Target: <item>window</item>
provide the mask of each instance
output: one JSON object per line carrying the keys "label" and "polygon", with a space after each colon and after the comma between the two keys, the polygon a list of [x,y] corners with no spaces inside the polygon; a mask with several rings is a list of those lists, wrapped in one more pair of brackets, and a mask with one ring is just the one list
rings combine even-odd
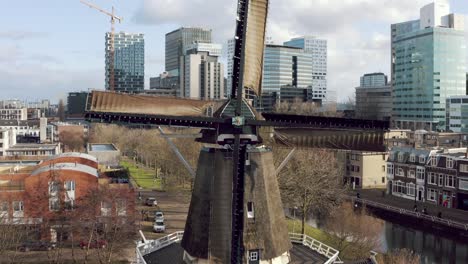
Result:
{"label": "window", "polygon": [[460,172],[463,172],[468,173],[468,164],[460,164]]}
{"label": "window", "polygon": [[391,152],[389,158],[391,161],[394,161],[395,157],[395,153],[393,152]]}
{"label": "window", "polygon": [[8,202],[6,201],[1,201],[0,204],[0,211],[6,212],[10,210],[9,209]]}
{"label": "window", "polygon": [[74,200],[68,200],[64,202],[64,209],[67,210],[73,210],[74,206]]}
{"label": "window", "polygon": [[416,162],[416,158],[414,154],[411,154],[410,157],[410,162],[414,162],[412,163]]}
{"label": "window", "polygon": [[427,198],[430,201],[436,201],[437,193],[437,191],[432,189],[428,189]]}
{"label": "window", "polygon": [[435,173],[431,172],[428,175],[428,183],[433,185],[437,185],[437,175]]}
{"label": "window", "polygon": [[126,200],[122,199],[118,199],[117,201],[116,199],[116,211],[118,216],[124,216],[126,215],[126,211],[127,205]]}
{"label": "window", "polygon": [[24,211],[23,202],[24,201],[13,201],[13,210],[16,212],[20,212]]}
{"label": "window", "polygon": [[247,218],[251,218],[250,219],[254,218],[254,206],[253,202],[248,202],[247,205]]}
{"label": "window", "polygon": [[459,182],[459,186],[457,187],[461,190],[468,190],[468,181],[466,180],[461,180],[460,178]]}
{"label": "window", "polygon": [[249,261],[257,261],[259,260],[258,251],[249,251]]}
{"label": "window", "polygon": [[386,165],[382,165],[382,172],[385,172],[386,171],[385,166]]}
{"label": "window", "polygon": [[394,174],[394,168],[393,164],[387,164],[387,174],[392,175]]}
{"label": "window", "polygon": [[420,163],[424,164],[425,162],[425,156],[421,155],[420,157],[419,155],[419,163]]}
{"label": "window", "polygon": [[59,187],[58,182],[52,181],[54,182],[49,182],[49,194],[52,195],[56,195],[57,191],[58,193]]}
{"label": "window", "polygon": [[58,199],[56,198],[52,198],[50,199],[49,200],[49,210],[52,211],[58,211],[60,208],[60,204]]}
{"label": "window", "polygon": [[425,178],[425,168],[421,167],[418,167],[416,171],[416,178],[422,180],[426,179]]}
{"label": "window", "polygon": [[65,187],[66,191],[75,191],[75,181],[66,181],[65,183]]}
{"label": "window", "polygon": [[431,166],[435,167],[436,165],[437,167],[437,157],[432,157],[431,160]]}
{"label": "window", "polygon": [[453,168],[453,158],[448,158],[447,156],[446,161],[446,167],[449,168]]}
{"label": "window", "polygon": [[415,195],[415,184],[411,183],[408,183],[407,186],[407,195],[414,197]]}
{"label": "window", "polygon": [[403,176],[404,177],[405,176],[404,172],[402,168],[398,168],[397,172],[397,176]]}
{"label": "window", "polygon": [[445,186],[448,187],[454,188],[455,186],[455,177],[451,175],[446,175],[445,180]]}
{"label": "window", "polygon": [[408,177],[411,178],[415,178],[415,170],[409,170],[408,173]]}
{"label": "window", "polygon": [[443,174],[439,174],[439,184],[437,185],[442,186],[444,185],[444,175]]}
{"label": "window", "polygon": [[399,162],[403,162],[404,158],[404,153],[399,153],[398,156],[398,160]]}

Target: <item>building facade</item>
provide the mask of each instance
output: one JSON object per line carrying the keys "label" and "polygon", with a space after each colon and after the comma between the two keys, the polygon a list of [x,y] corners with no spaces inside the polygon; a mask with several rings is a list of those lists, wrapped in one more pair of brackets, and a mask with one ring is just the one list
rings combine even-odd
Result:
{"label": "building facade", "polygon": [[346,165],[343,167],[344,183],[349,185],[354,189],[373,189],[378,188],[385,189],[387,184],[386,173],[386,162],[388,154],[384,152],[380,153],[354,151],[349,153],[338,153],[337,156],[339,163]]}
{"label": "building facade", "polygon": [[[144,89],[144,69],[145,51],[144,34],[137,33],[118,32],[120,33],[115,33],[114,40],[115,53],[114,56],[114,73],[115,77],[114,82],[115,91],[126,92],[138,91]],[[106,90],[110,90],[110,66],[110,33],[108,32],[105,37],[106,43],[106,77],[105,86]]]}
{"label": "building facade", "polygon": [[212,29],[194,28],[185,28],[183,27],[166,34],[165,45],[165,71],[174,76],[179,76],[180,62],[180,57],[185,55],[185,52],[188,46],[198,42],[203,43],[212,43]]}
{"label": "building facade", "polygon": [[28,118],[28,113],[27,108],[13,108],[11,109],[7,108],[5,109],[0,109],[0,120],[17,120],[21,121],[29,119]]}
{"label": "building facade", "polygon": [[224,89],[224,67],[218,60],[218,58],[221,54],[222,47],[220,44],[204,43],[195,43],[197,44],[188,45],[184,56],[180,57],[180,67],[179,71],[180,75],[180,96],[185,98],[206,99],[204,100],[217,99],[223,99],[225,94]]}
{"label": "building facade", "polygon": [[316,91],[320,91],[324,94],[326,94],[327,88],[327,60],[328,56],[327,47],[327,40],[321,39],[311,36],[302,36],[304,37],[294,38],[284,43],[285,46],[295,47],[303,49],[307,53],[312,54],[313,63],[312,64],[312,86]]}
{"label": "building facade", "polygon": [[445,1],[437,1],[422,8],[420,14],[420,19],[391,25],[391,41],[393,100],[393,111],[394,125],[399,128],[422,129],[436,131],[446,130],[446,99],[451,96],[464,95],[466,91],[466,44],[464,36],[464,20],[461,16],[449,13],[449,4]]}
{"label": "building facade", "polygon": [[468,96],[454,96],[456,97],[451,97],[447,99],[446,104],[447,105],[446,112],[447,123],[446,126],[446,131],[452,132],[463,133],[468,133]]}
{"label": "building facade", "polygon": [[382,73],[373,73],[369,74],[366,74],[360,78],[361,87],[356,87],[356,117],[362,119],[383,120],[390,121],[392,114],[392,87],[387,84],[387,77]]}
{"label": "building facade", "polygon": [[86,104],[87,100],[88,92],[72,92],[68,94],[67,101],[67,118],[84,118],[86,110]]}
{"label": "building facade", "polygon": [[382,73],[367,73],[369,74],[364,74],[360,79],[360,87],[377,87],[386,86],[388,83],[388,79],[386,75]]}

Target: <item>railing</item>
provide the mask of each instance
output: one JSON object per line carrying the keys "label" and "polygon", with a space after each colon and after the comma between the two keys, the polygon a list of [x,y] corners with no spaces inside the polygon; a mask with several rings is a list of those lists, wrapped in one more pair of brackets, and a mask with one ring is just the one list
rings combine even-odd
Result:
{"label": "railing", "polygon": [[326,264],[337,263],[342,263],[338,256],[339,255],[339,251],[325,244],[306,235],[294,233],[289,233],[289,236],[292,243],[302,244],[303,245],[311,249],[324,256],[328,259],[325,263]]}
{"label": "railing", "polygon": [[468,223],[462,223],[455,221],[447,219],[439,218],[438,217],[425,214],[408,210],[401,208],[388,205],[368,200],[357,198],[352,198],[353,202],[358,202],[373,207],[378,208],[397,213],[414,217],[423,219],[446,226],[463,230],[468,231]]}
{"label": "railing", "polygon": [[[339,251],[310,237],[309,236],[295,233],[289,233],[289,236],[292,243],[301,244],[311,249],[324,256],[328,259],[324,264],[335,264],[344,263],[338,258]],[[135,264],[147,264],[143,256],[152,253],[170,245],[181,241],[183,236],[183,232],[177,232],[156,240],[151,240],[145,244],[141,243],[137,245],[136,252],[136,259]]]}

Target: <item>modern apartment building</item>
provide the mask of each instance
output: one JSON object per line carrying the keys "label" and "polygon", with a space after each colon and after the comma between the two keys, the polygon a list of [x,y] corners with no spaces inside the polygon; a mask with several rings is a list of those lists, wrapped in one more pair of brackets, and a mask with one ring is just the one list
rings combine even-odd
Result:
{"label": "modern apartment building", "polygon": [[[136,33],[118,32],[120,33],[115,33],[114,40],[115,53],[114,56],[114,83],[115,91],[126,92],[138,91],[144,89],[144,65],[145,55],[144,51],[145,47],[144,38],[144,34]],[[109,84],[110,76],[110,46],[111,36],[109,32],[105,36],[106,42],[106,77],[105,86],[106,90],[110,90],[110,82]]]}
{"label": "modern apartment building", "polygon": [[446,100],[449,96],[466,95],[466,50],[464,16],[449,13],[450,9],[448,1],[438,0],[433,3],[425,6],[420,11],[420,19],[391,25],[391,63],[393,94],[393,111],[394,125],[398,128],[423,129],[431,131],[441,131],[446,129]]}
{"label": "modern apartment building", "polygon": [[366,74],[360,78],[361,87],[356,87],[356,117],[361,119],[384,120],[388,121],[391,119],[392,111],[392,90],[391,86],[387,84],[387,77],[381,73],[374,73],[370,74]]}
{"label": "modern apartment building", "polygon": [[446,110],[446,119],[447,117],[446,131],[456,132],[461,133],[468,133],[468,96],[455,96],[447,99],[446,104],[447,105]]}
{"label": "modern apartment building", "polygon": [[224,98],[224,68],[222,64],[218,62],[218,58],[221,54],[222,49],[222,45],[210,43],[195,43],[186,47],[185,54],[184,56],[180,57],[180,67],[179,71],[180,75],[180,96],[185,98],[206,99],[204,100],[215,99],[220,99]]}
{"label": "modern apartment building", "polygon": [[7,108],[3,108],[5,109],[0,109],[0,120],[16,120],[20,121],[27,120],[28,118],[28,113],[27,108],[11,108],[13,109]]}
{"label": "modern apartment building", "polygon": [[327,49],[327,40],[322,39],[312,36],[301,36],[303,37],[294,38],[286,42],[282,45],[293,47],[301,48],[307,53],[312,54],[313,63],[312,64],[312,87],[314,90],[321,91],[326,94],[327,88],[327,60],[328,56]]}
{"label": "modern apartment building", "polygon": [[165,45],[165,71],[174,76],[179,76],[180,62],[180,57],[184,56],[188,46],[197,43],[212,43],[212,29],[194,28],[188,28],[182,27],[166,34]]}

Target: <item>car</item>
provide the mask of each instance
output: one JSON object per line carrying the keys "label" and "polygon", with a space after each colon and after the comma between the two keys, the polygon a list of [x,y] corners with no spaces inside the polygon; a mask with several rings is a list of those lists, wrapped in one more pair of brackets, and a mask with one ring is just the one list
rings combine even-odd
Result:
{"label": "car", "polygon": [[105,240],[92,240],[91,242],[82,240],[80,243],[80,248],[85,249],[89,247],[90,248],[106,248],[107,246],[107,241]]}
{"label": "car", "polygon": [[164,221],[164,214],[160,211],[156,211],[155,214],[155,221],[162,220],[160,221]]}
{"label": "car", "polygon": [[158,220],[156,220],[153,226],[153,228],[154,232],[159,233],[164,233],[165,231],[165,226],[164,221]]}
{"label": "car", "polygon": [[150,197],[146,199],[145,204],[148,206],[157,206],[158,204],[156,198],[152,197]]}
{"label": "car", "polygon": [[46,241],[27,241],[23,243],[20,245],[19,250],[23,252],[34,251],[49,251],[53,249],[55,249],[56,245],[57,244],[53,243]]}

